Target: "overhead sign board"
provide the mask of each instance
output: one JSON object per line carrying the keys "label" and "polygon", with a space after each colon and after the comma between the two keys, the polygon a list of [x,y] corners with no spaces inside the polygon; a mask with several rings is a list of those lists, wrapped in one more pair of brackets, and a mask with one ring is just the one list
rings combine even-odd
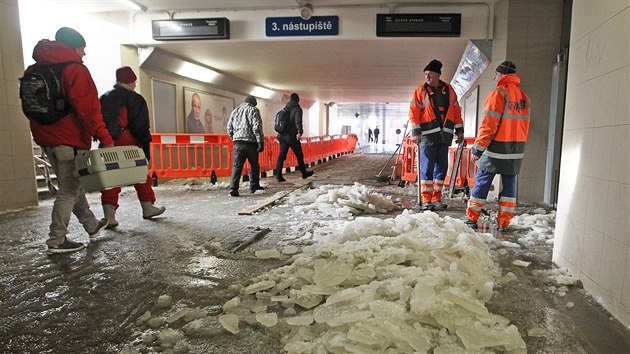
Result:
{"label": "overhead sign board", "polygon": [[229,26],[229,20],[226,18],[203,18],[201,19],[187,19],[165,20],[156,20],[152,21],[153,40],[180,40],[203,39],[230,39]]}
{"label": "overhead sign board", "polygon": [[377,14],[377,28],[376,35],[379,37],[411,37],[415,36],[419,37],[428,36],[460,36],[461,32],[461,14]]}
{"label": "overhead sign board", "polygon": [[305,20],[300,17],[270,17],[266,18],[266,37],[285,36],[324,36],[339,35],[339,16],[314,16],[309,19]]}

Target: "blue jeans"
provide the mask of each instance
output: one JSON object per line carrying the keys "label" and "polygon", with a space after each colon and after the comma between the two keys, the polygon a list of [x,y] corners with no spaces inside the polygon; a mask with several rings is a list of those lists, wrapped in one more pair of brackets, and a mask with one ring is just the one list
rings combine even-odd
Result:
{"label": "blue jeans", "polygon": [[[486,200],[489,192],[491,185],[496,173],[486,171],[478,167],[474,182],[474,186],[471,192],[471,197]],[[514,198],[516,197],[516,175],[501,175],[502,187],[500,194],[500,196]]]}

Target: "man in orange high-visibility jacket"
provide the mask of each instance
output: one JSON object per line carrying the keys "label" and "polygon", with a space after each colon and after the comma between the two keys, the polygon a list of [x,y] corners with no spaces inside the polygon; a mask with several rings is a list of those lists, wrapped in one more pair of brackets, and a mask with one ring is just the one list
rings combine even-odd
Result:
{"label": "man in orange high-visibility jacket", "polygon": [[419,86],[415,90],[410,103],[409,118],[411,125],[411,133],[412,137],[419,140],[419,148],[421,171],[420,181],[423,208],[426,210],[431,209],[446,209],[447,205],[442,202],[442,190],[448,167],[448,149],[452,142],[454,133],[457,137],[457,143],[463,140],[464,133],[462,116],[456,93],[450,85],[440,80],[442,63],[434,58],[424,69],[425,83]]}
{"label": "man in orange high-visibility jacket", "polygon": [[483,110],[483,118],[474,144],[471,150],[472,154],[472,159],[478,167],[466,212],[468,219],[465,223],[472,228],[477,228],[477,223],[481,210],[485,204],[489,190],[495,175],[500,173],[502,180],[502,189],[499,196],[499,211],[497,223],[500,230],[504,231],[508,229],[516,204],[516,179],[520,170],[528,135],[530,119],[530,105],[529,98],[519,86],[521,80],[516,74],[516,66],[511,61],[505,61],[497,67],[495,72],[496,88],[488,94]]}

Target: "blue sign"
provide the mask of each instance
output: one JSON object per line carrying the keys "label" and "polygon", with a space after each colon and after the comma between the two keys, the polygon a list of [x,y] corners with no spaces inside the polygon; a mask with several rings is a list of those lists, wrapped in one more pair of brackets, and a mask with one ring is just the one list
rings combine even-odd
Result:
{"label": "blue sign", "polygon": [[309,19],[305,20],[300,17],[270,17],[266,18],[266,33],[267,37],[282,36],[313,36],[338,35],[339,31],[339,16],[314,16]]}

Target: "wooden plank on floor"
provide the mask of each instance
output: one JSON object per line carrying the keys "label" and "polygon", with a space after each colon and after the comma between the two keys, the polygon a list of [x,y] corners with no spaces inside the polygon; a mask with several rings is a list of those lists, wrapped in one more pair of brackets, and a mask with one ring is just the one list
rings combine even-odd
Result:
{"label": "wooden plank on floor", "polygon": [[233,253],[241,250],[247,247],[267,234],[271,231],[269,228],[262,229],[258,227],[248,227],[238,231],[232,235],[226,240],[227,244],[224,248],[228,251]]}
{"label": "wooden plank on floor", "polygon": [[238,215],[251,215],[256,212],[268,206],[274,204],[278,200],[284,197],[295,190],[304,187],[312,182],[308,180],[301,180],[287,185],[288,189],[278,192],[254,205],[244,209],[238,212]]}

